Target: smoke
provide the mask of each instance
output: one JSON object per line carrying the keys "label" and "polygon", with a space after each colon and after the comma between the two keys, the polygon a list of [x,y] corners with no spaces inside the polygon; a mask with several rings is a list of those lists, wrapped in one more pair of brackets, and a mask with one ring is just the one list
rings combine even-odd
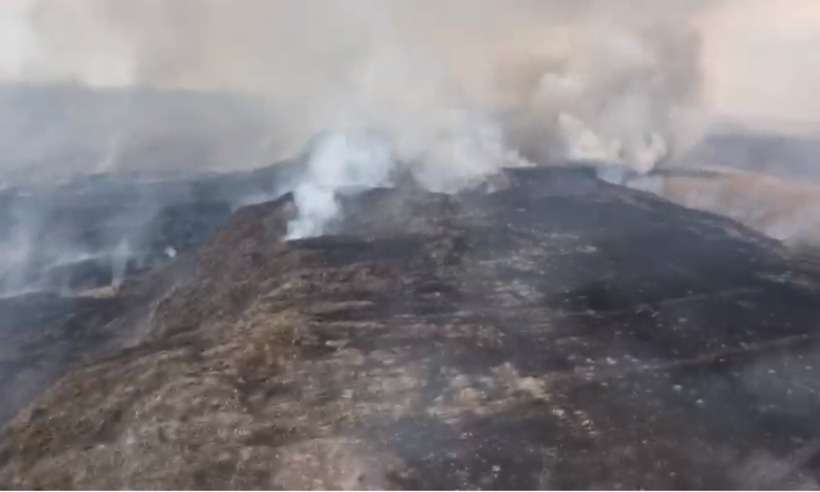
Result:
{"label": "smoke", "polygon": [[[740,65],[727,63],[730,53],[743,53],[749,33],[770,32],[751,21],[779,9],[757,0],[752,10],[744,0],[693,1],[607,0],[450,0],[444,1],[318,0],[314,1],[144,0],[113,2],[102,0],[14,0],[27,28],[15,27],[14,41],[23,55],[4,61],[6,80],[18,83],[70,83],[96,88],[142,88],[157,92],[241,94],[249,103],[217,105],[215,111],[146,111],[141,99],[125,101],[109,112],[110,130],[101,133],[92,162],[77,165],[99,171],[170,167],[253,167],[297,154],[317,135],[336,135],[313,150],[305,180],[295,194],[308,219],[299,235],[321,229],[322,217],[331,217],[339,187],[387,184],[395,169],[408,167],[423,187],[450,191],[504,166],[594,160],[620,163],[644,174],[662,161],[677,158],[701,138],[715,109],[730,114],[733,88],[750,86],[730,83],[735,72],[755,81]],[[788,25],[775,25],[774,46],[793,46],[779,42]],[[167,149],[176,145],[185,150],[172,159]],[[60,153],[61,143],[43,161]]]}
{"label": "smoke", "polygon": [[783,1],[761,0],[737,0],[722,3],[702,19],[702,41],[709,48],[702,53],[703,83],[707,89],[704,99],[713,111],[756,126],[792,133],[804,131],[809,127],[815,136],[820,134],[817,124],[820,113],[820,101],[816,96],[816,88],[820,81],[820,4],[812,0]]}
{"label": "smoke", "polygon": [[480,179],[502,167],[526,166],[532,164],[506,145],[500,128],[479,115],[452,113],[443,121],[430,120],[426,129],[393,133],[370,131],[334,132],[318,137],[307,161],[307,171],[293,191],[299,215],[289,224],[288,235],[291,239],[321,234],[325,228],[339,213],[338,195],[347,191],[391,185],[398,174],[409,172],[417,183],[432,191],[453,192],[476,183]]}
{"label": "smoke", "polygon": [[132,255],[131,247],[126,239],[122,239],[112,254],[112,286],[116,289],[120,288],[125,278],[127,268],[127,264]]}
{"label": "smoke", "polygon": [[31,229],[25,225],[36,221],[37,217],[23,217],[21,210],[13,209],[11,213],[11,223],[5,227],[0,242],[0,248],[4,252],[0,257],[0,297],[6,296],[23,291],[28,287],[27,273],[26,268],[30,261],[34,244]]}
{"label": "smoke", "polygon": [[34,53],[17,70],[28,81],[72,81],[93,86],[147,86],[151,88],[241,92],[263,98],[269,115],[272,137],[263,150],[274,158],[289,156],[320,131],[387,129],[393,134],[418,133],[431,120],[442,120],[452,111],[475,113],[496,120],[512,147],[534,160],[589,153],[574,146],[574,133],[562,131],[558,115],[567,114],[606,142],[616,142],[617,151],[595,149],[590,153],[630,161],[643,154],[649,134],[661,135],[676,145],[677,132],[687,125],[685,111],[698,99],[699,84],[697,16],[703,8],[701,2],[664,3],[631,0],[617,5],[598,0],[518,1],[381,2],[376,0],[293,2],[202,0],[142,0],[131,2],[41,0],[30,5],[29,18]]}
{"label": "smoke", "polygon": [[[774,115],[793,120],[815,115],[813,91],[818,74],[814,47],[820,38],[820,11],[812,0],[795,0],[788,5],[760,0],[674,0],[661,3],[648,0],[624,0],[615,4],[605,0],[459,0],[410,2],[367,0],[268,1],[260,0],[138,0],[120,3],[103,0],[6,0],[0,16],[4,44],[0,49],[0,78],[12,83],[70,83],[99,87],[150,87],[158,90],[223,91],[252,95],[267,114],[266,136],[253,145],[255,155],[236,156],[230,165],[246,165],[291,155],[318,132],[352,126],[381,128],[384,124],[420,126],[432,113],[454,109],[486,113],[497,119],[512,146],[536,162],[568,155],[610,156],[648,162],[678,153],[700,136],[706,113]],[[197,114],[170,125],[160,113],[151,119],[166,135],[195,125]],[[591,131],[602,144],[592,149],[575,141],[578,124],[565,128],[565,121],[580,122],[585,134]],[[140,102],[119,108],[127,114],[140,110]],[[236,118],[237,111],[225,107],[225,119]],[[107,141],[129,138],[105,136]]]}
{"label": "smoke", "polygon": [[345,188],[352,187],[372,187],[388,183],[394,163],[389,147],[375,136],[365,135],[348,136],[339,134],[334,134],[321,138],[309,159],[307,173],[301,184],[297,185],[294,191],[294,197],[299,213],[299,217],[288,224],[288,238],[297,238],[321,234],[326,224],[338,214],[339,208],[337,193]]}

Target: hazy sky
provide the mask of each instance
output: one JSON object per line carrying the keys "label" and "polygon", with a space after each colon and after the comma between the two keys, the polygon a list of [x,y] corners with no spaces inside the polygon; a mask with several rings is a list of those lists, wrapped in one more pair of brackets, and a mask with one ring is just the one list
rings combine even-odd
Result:
{"label": "hazy sky", "polygon": [[703,29],[704,41],[703,52],[704,72],[708,101],[717,111],[735,116],[748,116],[754,118],[776,118],[820,122],[820,98],[817,93],[820,88],[820,3],[816,0],[736,0],[706,16]]}

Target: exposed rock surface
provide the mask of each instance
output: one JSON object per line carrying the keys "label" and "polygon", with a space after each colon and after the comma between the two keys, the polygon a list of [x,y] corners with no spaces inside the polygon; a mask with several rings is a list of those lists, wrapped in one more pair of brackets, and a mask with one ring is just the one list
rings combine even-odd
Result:
{"label": "exposed rock surface", "polygon": [[281,241],[294,208],[288,198],[241,209],[192,259],[194,271],[176,278],[138,321],[116,320],[112,329],[129,339],[130,348],[115,350],[73,369],[11,421],[0,438],[0,486],[34,488],[538,488],[817,487],[820,448],[817,327],[820,288],[815,277],[795,269],[776,243],[724,219],[674,206],[644,193],[606,184],[584,174],[535,169],[509,172],[487,189],[450,196],[409,189],[372,191],[344,200],[345,219],[333,225],[336,235],[289,242]]}

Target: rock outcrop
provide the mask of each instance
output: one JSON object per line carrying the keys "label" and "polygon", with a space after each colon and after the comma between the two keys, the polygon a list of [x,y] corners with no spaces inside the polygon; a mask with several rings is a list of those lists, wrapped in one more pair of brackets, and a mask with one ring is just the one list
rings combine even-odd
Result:
{"label": "rock outcrop", "polygon": [[147,305],[139,323],[120,320],[114,329],[128,334],[128,348],[111,348],[71,370],[11,421],[0,438],[0,486],[31,488],[623,488],[818,487],[820,432],[816,424],[820,360],[817,343],[818,279],[791,263],[777,244],[726,219],[672,205],[645,193],[607,184],[583,172],[533,169],[507,172],[485,189],[445,196],[411,188],[373,190],[342,200],[344,213],[325,237],[282,241],[294,209],[290,197],[242,209],[188,260],[193,268]]}

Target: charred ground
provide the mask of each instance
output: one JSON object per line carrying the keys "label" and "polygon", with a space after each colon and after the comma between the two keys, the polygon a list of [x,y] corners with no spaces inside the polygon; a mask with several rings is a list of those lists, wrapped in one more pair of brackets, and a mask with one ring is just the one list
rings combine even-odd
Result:
{"label": "charred ground", "polygon": [[778,244],[723,218],[678,207],[646,194],[601,182],[585,171],[536,169],[507,171],[484,188],[455,195],[434,194],[411,187],[374,190],[343,199],[344,214],[326,237],[282,241],[295,209],[289,197],[240,209],[202,248],[151,274],[163,288],[147,289],[152,281],[139,276],[123,287],[135,295],[130,317],[116,311],[106,329],[113,341],[67,373],[10,422],[0,443],[0,485],[31,488],[373,488],[555,488],[818,487],[820,432],[814,422],[818,409],[817,372],[820,362],[815,324],[820,283],[790,260]]}

